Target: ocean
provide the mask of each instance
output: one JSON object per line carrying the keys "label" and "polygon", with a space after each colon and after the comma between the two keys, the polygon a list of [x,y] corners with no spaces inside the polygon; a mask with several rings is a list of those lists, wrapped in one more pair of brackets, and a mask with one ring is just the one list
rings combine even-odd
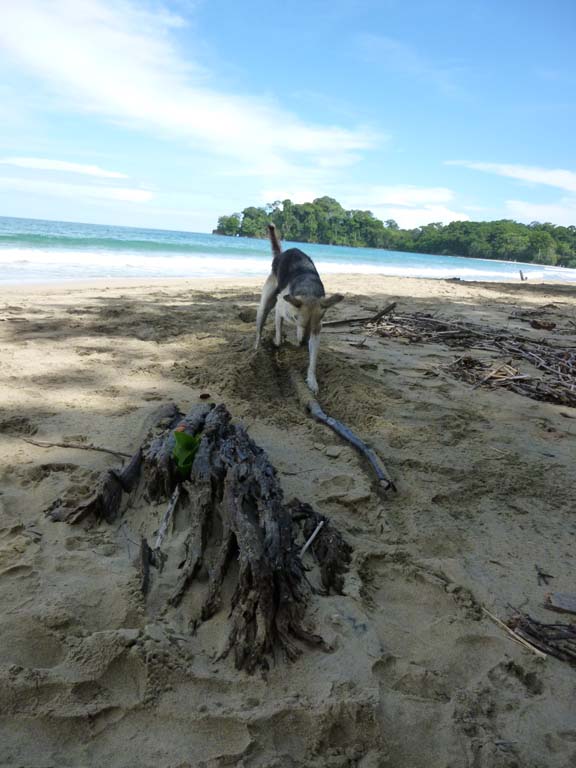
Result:
{"label": "ocean", "polygon": [[[97,278],[218,277],[264,277],[270,268],[271,256],[268,241],[173,231],[0,217],[0,284],[39,283]],[[313,258],[321,274],[346,273],[488,281],[519,281],[519,268],[534,282],[548,280],[576,282],[576,269],[498,261],[314,244],[299,244],[285,242],[285,246],[298,245]]]}

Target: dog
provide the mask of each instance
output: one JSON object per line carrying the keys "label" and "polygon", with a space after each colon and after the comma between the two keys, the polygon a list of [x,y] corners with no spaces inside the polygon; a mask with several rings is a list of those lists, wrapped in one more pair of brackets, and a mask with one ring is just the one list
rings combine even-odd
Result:
{"label": "dog", "polygon": [[316,369],[322,320],[327,309],[341,301],[344,297],[338,293],[327,298],[321,279],[311,258],[298,248],[293,248],[283,251],[274,225],[268,226],[273,257],[272,270],[264,285],[257,314],[255,349],[258,349],[264,324],[272,308],[276,305],[275,316],[275,346],[280,347],[282,340],[283,321],[296,325],[297,341],[300,346],[308,343],[309,355],[309,364],[306,381],[309,388],[316,395],[318,391]]}

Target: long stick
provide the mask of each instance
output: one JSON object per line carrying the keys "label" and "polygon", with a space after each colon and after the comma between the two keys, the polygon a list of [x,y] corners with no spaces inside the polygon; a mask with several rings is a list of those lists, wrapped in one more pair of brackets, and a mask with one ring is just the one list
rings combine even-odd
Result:
{"label": "long stick", "polygon": [[21,437],[22,440],[30,444],[43,448],[58,447],[79,450],[83,450],[101,452],[116,456],[127,458],[131,458],[131,454],[129,454],[111,449],[96,446],[89,444],[72,443],[40,441],[29,438]]}
{"label": "long stick", "polygon": [[327,426],[357,450],[366,460],[372,469],[382,490],[386,491],[390,489],[396,491],[396,486],[387,476],[382,463],[377,454],[348,427],[341,422],[325,413],[318,402],[312,395],[304,383],[295,371],[291,370],[290,377],[295,388],[299,399],[305,408],[315,420]]}

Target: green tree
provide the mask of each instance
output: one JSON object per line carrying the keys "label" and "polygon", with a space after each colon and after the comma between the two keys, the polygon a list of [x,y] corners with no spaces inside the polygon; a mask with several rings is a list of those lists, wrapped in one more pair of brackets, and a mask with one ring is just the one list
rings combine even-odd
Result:
{"label": "green tree", "polygon": [[235,236],[239,235],[241,222],[240,214],[231,214],[233,215],[219,217],[217,227],[213,232],[213,234]]}
{"label": "green tree", "polygon": [[267,226],[269,221],[269,217],[264,208],[258,207],[248,207],[243,210],[242,215],[242,219],[240,231],[240,235],[244,237],[259,238],[263,238],[267,237]]}
{"label": "green tree", "polygon": [[508,220],[485,222],[456,221],[445,225],[438,221],[410,230],[401,229],[394,220],[381,221],[369,210],[345,210],[334,198],[323,196],[310,203],[296,204],[288,199],[274,202],[264,207],[248,207],[240,214],[219,217],[215,233],[260,238],[267,237],[267,224],[272,221],[278,228],[283,239],[301,242],[336,244],[435,254],[443,254],[477,258],[490,258],[576,267],[576,226],[562,227],[547,223],[533,222],[527,225]]}

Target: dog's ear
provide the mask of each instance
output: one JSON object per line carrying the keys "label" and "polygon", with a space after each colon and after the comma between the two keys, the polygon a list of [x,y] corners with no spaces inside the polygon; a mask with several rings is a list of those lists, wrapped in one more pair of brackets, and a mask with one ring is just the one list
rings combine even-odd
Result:
{"label": "dog's ear", "polygon": [[331,296],[322,298],[320,302],[321,306],[325,309],[330,307],[338,303],[344,299],[344,296],[340,294],[334,294]]}
{"label": "dog's ear", "polygon": [[299,299],[289,294],[283,296],[284,300],[293,305],[294,307],[299,308],[301,307],[303,302]]}

